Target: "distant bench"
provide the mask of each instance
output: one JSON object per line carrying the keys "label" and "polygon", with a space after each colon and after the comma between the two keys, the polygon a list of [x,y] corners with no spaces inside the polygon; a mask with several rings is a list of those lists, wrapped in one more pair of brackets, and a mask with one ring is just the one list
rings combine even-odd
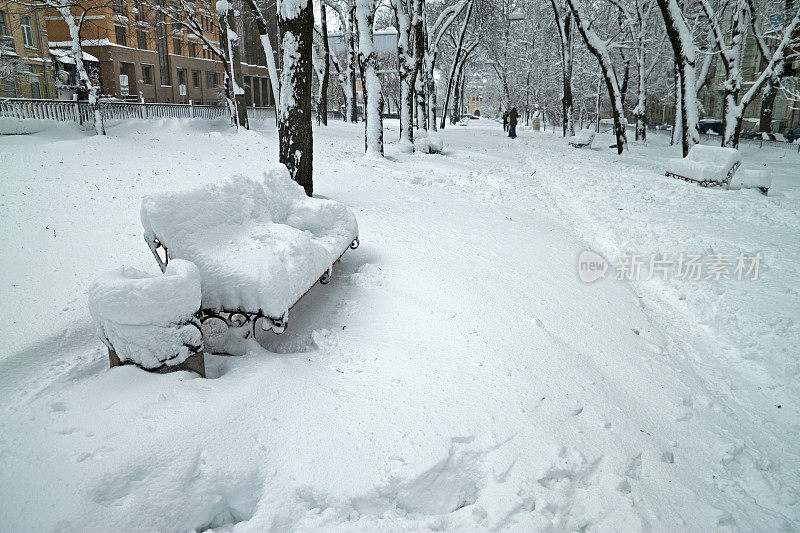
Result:
{"label": "distant bench", "polygon": [[596,132],[586,129],[579,131],[576,135],[569,138],[568,140],[568,144],[574,147],[578,148],[582,148],[586,147],[591,148],[592,143],[596,135]]}

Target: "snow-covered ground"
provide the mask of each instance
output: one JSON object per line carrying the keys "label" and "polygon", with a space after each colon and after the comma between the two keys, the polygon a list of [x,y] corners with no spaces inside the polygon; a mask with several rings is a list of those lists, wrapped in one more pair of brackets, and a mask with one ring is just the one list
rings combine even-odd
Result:
{"label": "snow-covered ground", "polygon": [[[363,159],[363,124],[315,128],[315,192],[351,206],[358,219],[362,246],[345,254],[329,285],[316,288],[293,310],[286,333],[260,339],[266,349],[240,357],[206,356],[209,380],[184,372],[156,376],[131,367],[110,368],[89,316],[86,293],[93,278],[122,264],[157,273],[139,222],[140,200],[152,192],[184,189],[239,173],[256,177],[276,161],[275,126],[235,134],[222,122],[168,120],[112,125],[106,137],[90,136],[65,126],[33,135],[0,138],[0,314],[0,531],[374,530],[797,530],[800,526],[800,240],[800,153],[744,147],[745,165],[766,165],[775,177],[771,192],[709,190],[662,176],[664,162],[678,153],[660,137],[619,157],[606,148],[611,139],[598,135],[594,150],[569,148],[560,136],[524,130],[511,142],[496,123],[483,120],[445,129],[443,155],[406,154],[387,144],[385,161]],[[758,280],[615,280],[615,259],[630,254],[750,255],[762,253]],[[592,249],[612,262],[605,279],[588,285],[578,279],[578,256]],[[388,120],[386,139],[397,139],[397,124]]]}

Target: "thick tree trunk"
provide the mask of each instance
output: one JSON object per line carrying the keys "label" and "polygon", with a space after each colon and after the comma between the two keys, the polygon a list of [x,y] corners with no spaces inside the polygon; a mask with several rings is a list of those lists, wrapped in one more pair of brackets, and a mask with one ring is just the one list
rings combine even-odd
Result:
{"label": "thick tree trunk", "polygon": [[281,77],[281,93],[278,126],[279,142],[279,161],[287,166],[293,180],[302,186],[309,197],[313,195],[313,153],[311,103],[312,45],[314,20],[311,0],[296,0],[292,3],[286,0],[280,4],[279,21],[283,54]]}
{"label": "thick tree trunk", "polygon": [[400,86],[399,114],[400,118],[400,143],[404,145],[406,150],[413,149],[413,105],[414,59],[411,53],[412,34],[413,28],[408,10],[408,2],[404,0],[391,0],[396,18],[398,33],[398,70]]}
{"label": "thick tree trunk", "polygon": [[773,76],[767,84],[763,93],[760,111],[759,132],[772,132],[772,125],[774,104],[777,96],[780,85],[780,76]]}
{"label": "thick tree trunk", "polygon": [[551,6],[559,34],[561,45],[562,69],[562,115],[563,137],[574,136],[575,134],[573,115],[573,100],[571,87],[572,67],[572,18],[571,11],[567,8],[565,13],[560,9],[555,0],[551,0]]}
{"label": "thick tree trunk", "polygon": [[78,76],[80,85],[87,91],[89,103],[93,109],[94,128],[97,135],[105,135],[104,120],[98,99],[98,87],[91,80],[85,67],[84,58],[81,45],[80,33],[80,29],[71,11],[71,7],[68,5],[56,8],[67,25],[70,33],[71,46],[76,66],[76,72]]}
{"label": "thick tree trunk", "polygon": [[687,156],[691,147],[699,142],[699,129],[695,64],[696,58],[696,48],[692,40],[692,35],[676,0],[657,0],[660,9],[664,20],[668,37],[671,43],[680,82],[682,147],[683,158]]}
{"label": "thick tree trunk", "polygon": [[383,156],[383,126],[382,117],[384,104],[380,81],[378,74],[377,54],[374,48],[373,28],[375,5],[375,0],[355,0],[356,8],[355,15],[359,38],[359,63],[362,68],[362,82],[364,86],[365,143],[365,151],[367,155]]}
{"label": "thick tree trunk", "polygon": [[323,0],[320,3],[321,29],[324,53],[323,59],[324,63],[324,70],[320,90],[320,100],[317,112],[321,118],[322,124],[327,126],[328,120],[328,90],[330,74],[330,51],[327,28],[327,21],[326,2]]}
{"label": "thick tree trunk", "polygon": [[427,130],[427,126],[426,122],[427,118],[425,96],[427,81],[425,78],[424,55],[427,48],[425,35],[424,10],[424,0],[413,0],[413,15],[412,24],[414,28],[415,41],[414,42],[414,55],[416,76],[414,82],[416,113],[415,117],[417,129]]}

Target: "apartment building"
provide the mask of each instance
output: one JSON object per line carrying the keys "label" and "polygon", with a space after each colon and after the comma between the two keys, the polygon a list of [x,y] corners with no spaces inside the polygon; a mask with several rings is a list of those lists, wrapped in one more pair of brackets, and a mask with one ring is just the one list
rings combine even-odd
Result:
{"label": "apartment building", "polygon": [[53,83],[53,74],[52,61],[49,51],[47,30],[44,23],[44,9],[9,2],[0,4],[0,97],[50,98],[54,98],[56,93]]}
{"label": "apartment building", "polygon": [[[95,0],[86,0],[82,7],[89,8],[81,31],[82,49],[98,59],[100,67],[100,92],[104,96],[123,100],[168,103],[217,104],[224,100],[223,91],[224,70],[222,64],[203,41],[154,6],[164,6],[164,0],[149,2],[142,0],[113,0],[109,3],[99,3]],[[241,38],[245,92],[248,105],[274,105],[265,56],[250,14],[242,7],[238,32]],[[68,27],[55,11],[50,10],[46,18],[51,48],[67,49],[70,45]],[[215,45],[219,45],[212,2],[204,3],[198,0],[196,15],[201,24],[204,37]],[[274,49],[277,50],[277,35],[271,35]],[[255,39],[250,34],[256,33]]]}

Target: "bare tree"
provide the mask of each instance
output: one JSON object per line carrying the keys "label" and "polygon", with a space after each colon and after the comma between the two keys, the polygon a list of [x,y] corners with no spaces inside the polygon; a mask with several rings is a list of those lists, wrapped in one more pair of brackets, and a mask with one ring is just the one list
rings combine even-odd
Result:
{"label": "bare tree", "polygon": [[573,49],[572,16],[571,10],[567,7],[559,6],[556,0],[550,0],[551,5],[555,20],[561,45],[562,67],[562,81],[563,85],[562,98],[562,108],[563,136],[575,136],[573,113],[572,82]]}
{"label": "bare tree", "polygon": [[625,123],[623,91],[615,69],[608,46],[610,42],[599,37],[592,27],[585,10],[580,0],[567,0],[577,26],[589,50],[597,59],[610,98],[616,141],[617,150],[620,155],[627,146]]}
{"label": "bare tree", "polygon": [[737,147],[742,125],[744,111],[769,80],[777,76],[777,67],[783,63],[786,51],[800,22],[800,9],[796,10],[790,20],[777,35],[778,44],[772,53],[767,47],[760,29],[756,23],[751,25],[761,54],[767,63],[747,91],[743,93],[742,52],[747,24],[747,20],[754,17],[755,9],[752,0],[737,0],[731,7],[732,13],[730,17],[732,21],[730,32],[722,31],[719,19],[725,15],[725,9],[715,10],[708,0],[699,0],[710,22],[726,75],[724,86],[723,121],[723,146]]}

